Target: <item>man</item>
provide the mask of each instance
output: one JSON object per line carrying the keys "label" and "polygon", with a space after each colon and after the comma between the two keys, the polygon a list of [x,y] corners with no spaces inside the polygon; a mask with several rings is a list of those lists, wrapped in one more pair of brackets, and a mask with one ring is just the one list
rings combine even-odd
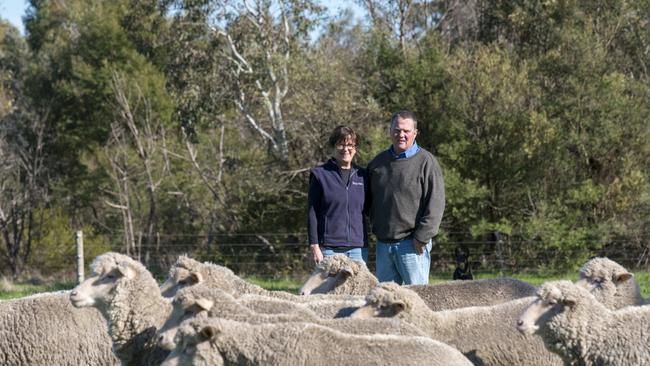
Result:
{"label": "man", "polygon": [[394,281],[399,284],[427,284],[429,279],[431,240],[438,232],[445,205],[444,184],[441,168],[433,155],[416,144],[417,120],[413,112],[404,110],[394,114],[391,119],[390,134],[392,145],[389,149],[378,154],[368,165],[370,188],[370,206],[369,211],[373,232],[377,238],[376,255],[376,275],[380,282]]}

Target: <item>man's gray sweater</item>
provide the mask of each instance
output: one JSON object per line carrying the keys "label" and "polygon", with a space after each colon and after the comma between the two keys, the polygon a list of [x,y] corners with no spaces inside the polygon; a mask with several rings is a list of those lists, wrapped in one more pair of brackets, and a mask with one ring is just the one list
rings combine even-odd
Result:
{"label": "man's gray sweater", "polygon": [[426,242],[437,234],[442,218],[445,205],[444,181],[441,169],[435,157],[428,151],[421,149],[413,156],[408,158],[396,159],[388,149],[376,156],[368,165],[370,188],[370,216],[372,224],[372,231],[380,241],[394,242],[410,237],[422,242]]}

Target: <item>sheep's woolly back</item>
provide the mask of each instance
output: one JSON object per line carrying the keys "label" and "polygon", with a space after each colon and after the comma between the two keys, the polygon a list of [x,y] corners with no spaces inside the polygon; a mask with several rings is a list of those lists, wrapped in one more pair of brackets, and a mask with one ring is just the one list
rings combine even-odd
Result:
{"label": "sheep's woolly back", "polygon": [[75,309],[68,298],[69,291],[53,293],[45,293],[18,299],[0,302],[0,365],[24,366],[33,365],[118,365],[119,363],[112,351],[106,323],[99,311],[93,308]]}
{"label": "sheep's woolly back", "polygon": [[579,271],[579,275],[580,279],[577,283],[581,286],[586,288],[602,303],[609,309],[618,309],[632,305],[641,305],[645,304],[647,300],[641,297],[639,285],[633,277],[623,281],[618,281],[619,277],[626,274],[631,275],[629,271],[617,263],[605,257],[598,257],[592,259],[585,263]]}
{"label": "sheep's woolly back", "polygon": [[[215,365],[224,364],[311,365],[318,366],[372,364],[411,365],[472,365],[458,351],[448,346],[425,337],[414,337],[383,335],[364,336],[347,334],[325,327],[308,323],[265,324],[256,325],[219,319],[206,319],[186,322],[179,333],[181,343],[166,365]],[[210,328],[213,335],[207,342],[204,336],[206,327]]]}
{"label": "sheep's woolly back", "polygon": [[430,285],[409,285],[407,287],[417,293],[432,311],[438,311],[454,309],[472,306],[487,306],[507,302],[515,299],[527,297],[535,295],[537,288],[529,283],[512,278],[495,278],[491,279],[486,279],[467,281],[452,281]]}
{"label": "sheep's woolly back", "polygon": [[299,296],[292,300],[261,295],[246,294],[237,300],[257,313],[276,314],[298,312],[306,309],[314,313],[319,317],[324,319],[331,318],[346,317],[359,307],[364,305],[365,301],[363,297],[353,296],[329,295],[321,295]]}
{"label": "sheep's woolly back", "polygon": [[614,311],[608,309],[585,289],[568,281],[556,281],[541,285],[538,297],[542,300],[557,302],[553,307],[553,311],[546,322],[541,324],[540,332],[547,344],[565,357],[568,363],[587,365],[650,365],[650,307],[645,306],[631,307]]}

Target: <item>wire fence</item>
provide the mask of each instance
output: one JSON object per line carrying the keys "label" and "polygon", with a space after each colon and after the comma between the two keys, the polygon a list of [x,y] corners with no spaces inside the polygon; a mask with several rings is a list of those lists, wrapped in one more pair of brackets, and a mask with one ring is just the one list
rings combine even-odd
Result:
{"label": "wire fence", "polygon": [[[448,274],[450,280],[457,265],[470,265],[474,274],[489,273],[520,273],[551,272],[564,273],[575,270],[588,259],[595,256],[606,256],[632,270],[648,270],[647,248],[650,244],[649,240],[632,243],[628,241],[609,241],[605,243],[595,240],[563,248],[553,243],[491,233],[479,238],[461,238],[470,233],[451,233],[446,240],[435,240],[431,252],[431,271],[443,275]],[[242,276],[253,276],[264,279],[292,278],[303,279],[314,269],[306,233],[239,233],[235,234],[194,235],[158,235],[150,239],[141,235],[135,248],[119,248],[115,250],[129,255],[141,261],[158,277],[164,277],[179,255],[185,254],[200,261],[208,261],[225,266]],[[375,267],[374,240],[370,239],[368,268],[374,272]],[[75,268],[74,261],[70,261],[71,269]],[[86,255],[86,262],[93,260]],[[457,253],[463,253],[460,259]]]}
{"label": "wire fence", "polygon": [[[144,263],[157,278],[164,278],[179,255],[187,255],[200,261],[208,261],[228,267],[240,276],[253,276],[263,279],[289,278],[303,280],[314,268],[305,232],[292,233],[251,233],[196,235],[157,235],[150,238],[140,234],[135,245],[127,247],[123,245],[121,233],[109,237],[110,246],[96,247],[90,239],[84,249],[83,258],[77,258],[74,237],[56,252],[34,252],[27,266],[27,274],[34,273],[51,279],[73,281],[78,277],[77,269],[80,259],[85,263],[85,274],[89,273],[89,263],[98,255],[108,250],[124,253]],[[566,246],[515,236],[497,235],[490,233],[475,238],[468,233],[446,233],[445,240],[435,240],[431,252],[431,272],[451,279],[456,266],[470,265],[474,274],[553,273],[565,273],[574,271],[591,257],[606,256],[631,270],[649,270],[650,235],[641,236],[638,241],[620,240],[611,240],[604,242],[593,240]],[[375,272],[375,240],[370,239],[368,268]],[[458,253],[463,253],[462,259],[458,257]]]}

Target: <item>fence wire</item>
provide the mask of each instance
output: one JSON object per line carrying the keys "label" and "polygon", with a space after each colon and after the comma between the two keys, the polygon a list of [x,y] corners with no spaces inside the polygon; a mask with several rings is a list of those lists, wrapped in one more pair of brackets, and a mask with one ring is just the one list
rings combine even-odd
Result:
{"label": "fence wire", "polygon": [[[649,235],[638,243],[611,240],[606,243],[596,240],[588,241],[572,247],[562,247],[555,244],[513,236],[487,234],[479,238],[471,237],[469,233],[447,233],[445,240],[435,240],[431,253],[431,272],[450,278],[458,265],[470,265],[474,274],[489,273],[565,273],[575,271],[591,257],[606,256],[631,270],[648,270]],[[111,250],[127,254],[144,263],[158,278],[164,278],[179,255],[187,255],[200,261],[207,261],[226,266],[241,276],[253,276],[263,279],[291,278],[304,279],[313,269],[306,232],[291,233],[248,233],[201,235],[159,235],[149,238],[141,235],[136,246],[128,250],[121,243],[122,236],[118,233],[111,237],[115,243]],[[71,237],[69,249],[59,253],[50,253],[51,259],[44,265],[37,256],[27,270],[74,280],[76,267],[75,242]],[[370,239],[368,269],[375,271],[375,240]],[[86,247],[85,260],[87,274],[89,270],[88,264],[100,253]],[[469,254],[464,262],[459,260],[457,252]]]}

